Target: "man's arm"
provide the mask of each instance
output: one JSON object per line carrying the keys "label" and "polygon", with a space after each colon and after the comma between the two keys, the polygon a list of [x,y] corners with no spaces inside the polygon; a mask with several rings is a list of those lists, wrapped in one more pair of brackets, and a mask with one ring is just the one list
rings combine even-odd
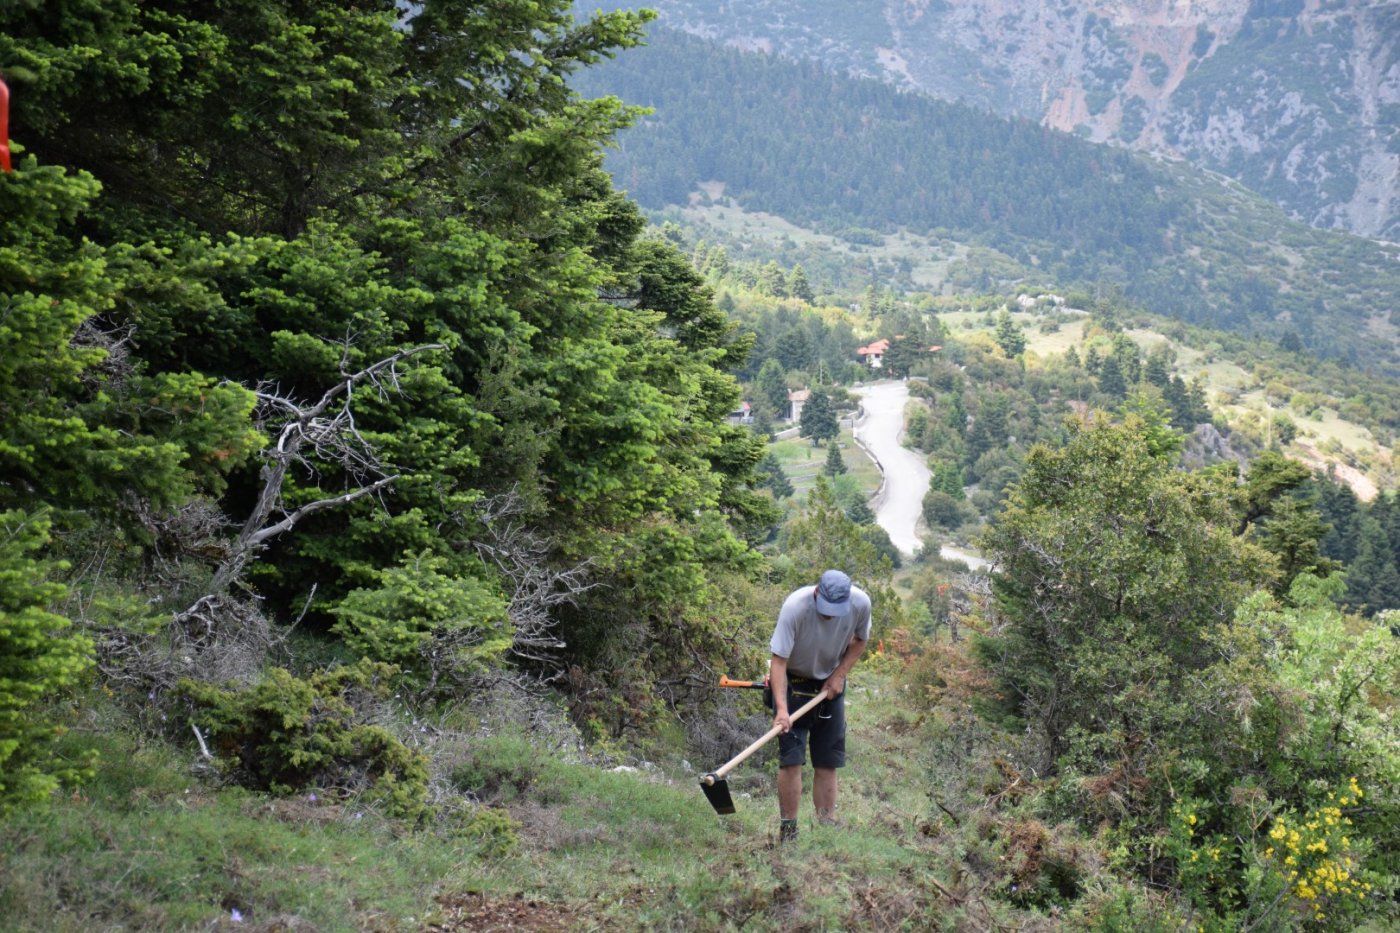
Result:
{"label": "man's arm", "polygon": [[789,732],[791,728],[791,721],[787,704],[787,678],[786,671],[787,659],[773,654],[769,671],[769,684],[773,699],[775,712],[774,725],[780,727],[783,733]]}
{"label": "man's arm", "polygon": [[844,692],[846,677],[864,651],[868,641],[854,636],[846,649],[839,664],[824,684],[831,697],[837,696]]}

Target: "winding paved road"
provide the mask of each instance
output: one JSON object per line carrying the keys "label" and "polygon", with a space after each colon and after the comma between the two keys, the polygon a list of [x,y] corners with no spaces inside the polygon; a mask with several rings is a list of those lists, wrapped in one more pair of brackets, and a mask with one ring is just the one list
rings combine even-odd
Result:
{"label": "winding paved road", "polygon": [[[923,546],[916,529],[921,515],[923,498],[930,484],[931,473],[922,454],[902,446],[903,416],[908,397],[907,385],[902,381],[889,380],[858,386],[851,391],[863,401],[864,417],[855,425],[854,434],[883,469],[885,482],[875,510],[877,523],[887,531],[893,544],[906,556],[912,557]],[[940,549],[940,555],[947,559],[962,561],[973,569],[987,566],[987,562],[957,549],[945,546]]]}

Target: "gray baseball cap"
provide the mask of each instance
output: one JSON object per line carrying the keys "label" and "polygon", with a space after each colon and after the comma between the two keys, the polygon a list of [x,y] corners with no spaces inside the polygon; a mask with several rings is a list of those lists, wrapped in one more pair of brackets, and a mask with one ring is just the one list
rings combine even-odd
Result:
{"label": "gray baseball cap", "polygon": [[819,613],[828,616],[845,616],[850,608],[851,579],[847,574],[839,570],[829,569],[822,574],[816,589],[816,605]]}

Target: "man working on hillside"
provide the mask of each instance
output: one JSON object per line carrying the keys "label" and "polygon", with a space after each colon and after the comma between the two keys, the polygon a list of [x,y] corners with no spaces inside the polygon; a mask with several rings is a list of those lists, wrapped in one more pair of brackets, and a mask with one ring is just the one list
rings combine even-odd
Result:
{"label": "man working on hillside", "polygon": [[[797,815],[802,793],[802,769],[809,737],[814,771],[813,800],[819,822],[834,823],[837,791],[836,769],[845,765],[845,736],[844,695],[846,677],[866,647],[871,629],[871,600],[864,591],[852,585],[849,575],[835,569],[823,572],[817,585],[802,586],[788,596],[780,611],[771,643],[772,657],[769,682],[774,703],[774,725],[783,730],[779,737],[780,763],[778,782],[781,842],[796,839]],[[794,724],[789,712],[816,694],[825,686],[831,698]]]}

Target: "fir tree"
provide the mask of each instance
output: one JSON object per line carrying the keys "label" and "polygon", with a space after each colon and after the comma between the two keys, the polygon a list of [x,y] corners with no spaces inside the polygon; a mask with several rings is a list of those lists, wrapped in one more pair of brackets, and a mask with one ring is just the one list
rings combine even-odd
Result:
{"label": "fir tree", "polygon": [[814,301],[815,296],[802,264],[797,264],[792,271],[788,279],[787,292],[791,297],[810,303]]}
{"label": "fir tree", "polygon": [[832,442],[829,446],[823,472],[828,476],[833,477],[847,473],[847,469],[841,452],[840,445]]}
{"label": "fir tree", "polygon": [[760,478],[760,485],[771,490],[775,498],[780,500],[792,496],[795,490],[774,453],[770,450],[759,463],[757,469]]}
{"label": "fir tree", "polygon": [[815,388],[801,410],[799,436],[811,438],[814,444],[837,437],[839,433],[839,424],[829,398],[823,391]]}
{"label": "fir tree", "polygon": [[862,526],[867,526],[875,523],[876,517],[863,497],[858,497],[852,501],[846,510],[847,517],[856,524]]}
{"label": "fir tree", "polygon": [[1127,391],[1127,384],[1117,357],[1110,355],[1103,359],[1099,369],[1098,380],[1098,386],[1100,391],[1116,400],[1120,400],[1126,397]]}
{"label": "fir tree", "polygon": [[996,316],[995,331],[995,340],[1008,357],[1013,358],[1020,356],[1025,350],[1027,345],[1024,333],[1020,325],[1013,319],[1008,311],[1004,309]]}

